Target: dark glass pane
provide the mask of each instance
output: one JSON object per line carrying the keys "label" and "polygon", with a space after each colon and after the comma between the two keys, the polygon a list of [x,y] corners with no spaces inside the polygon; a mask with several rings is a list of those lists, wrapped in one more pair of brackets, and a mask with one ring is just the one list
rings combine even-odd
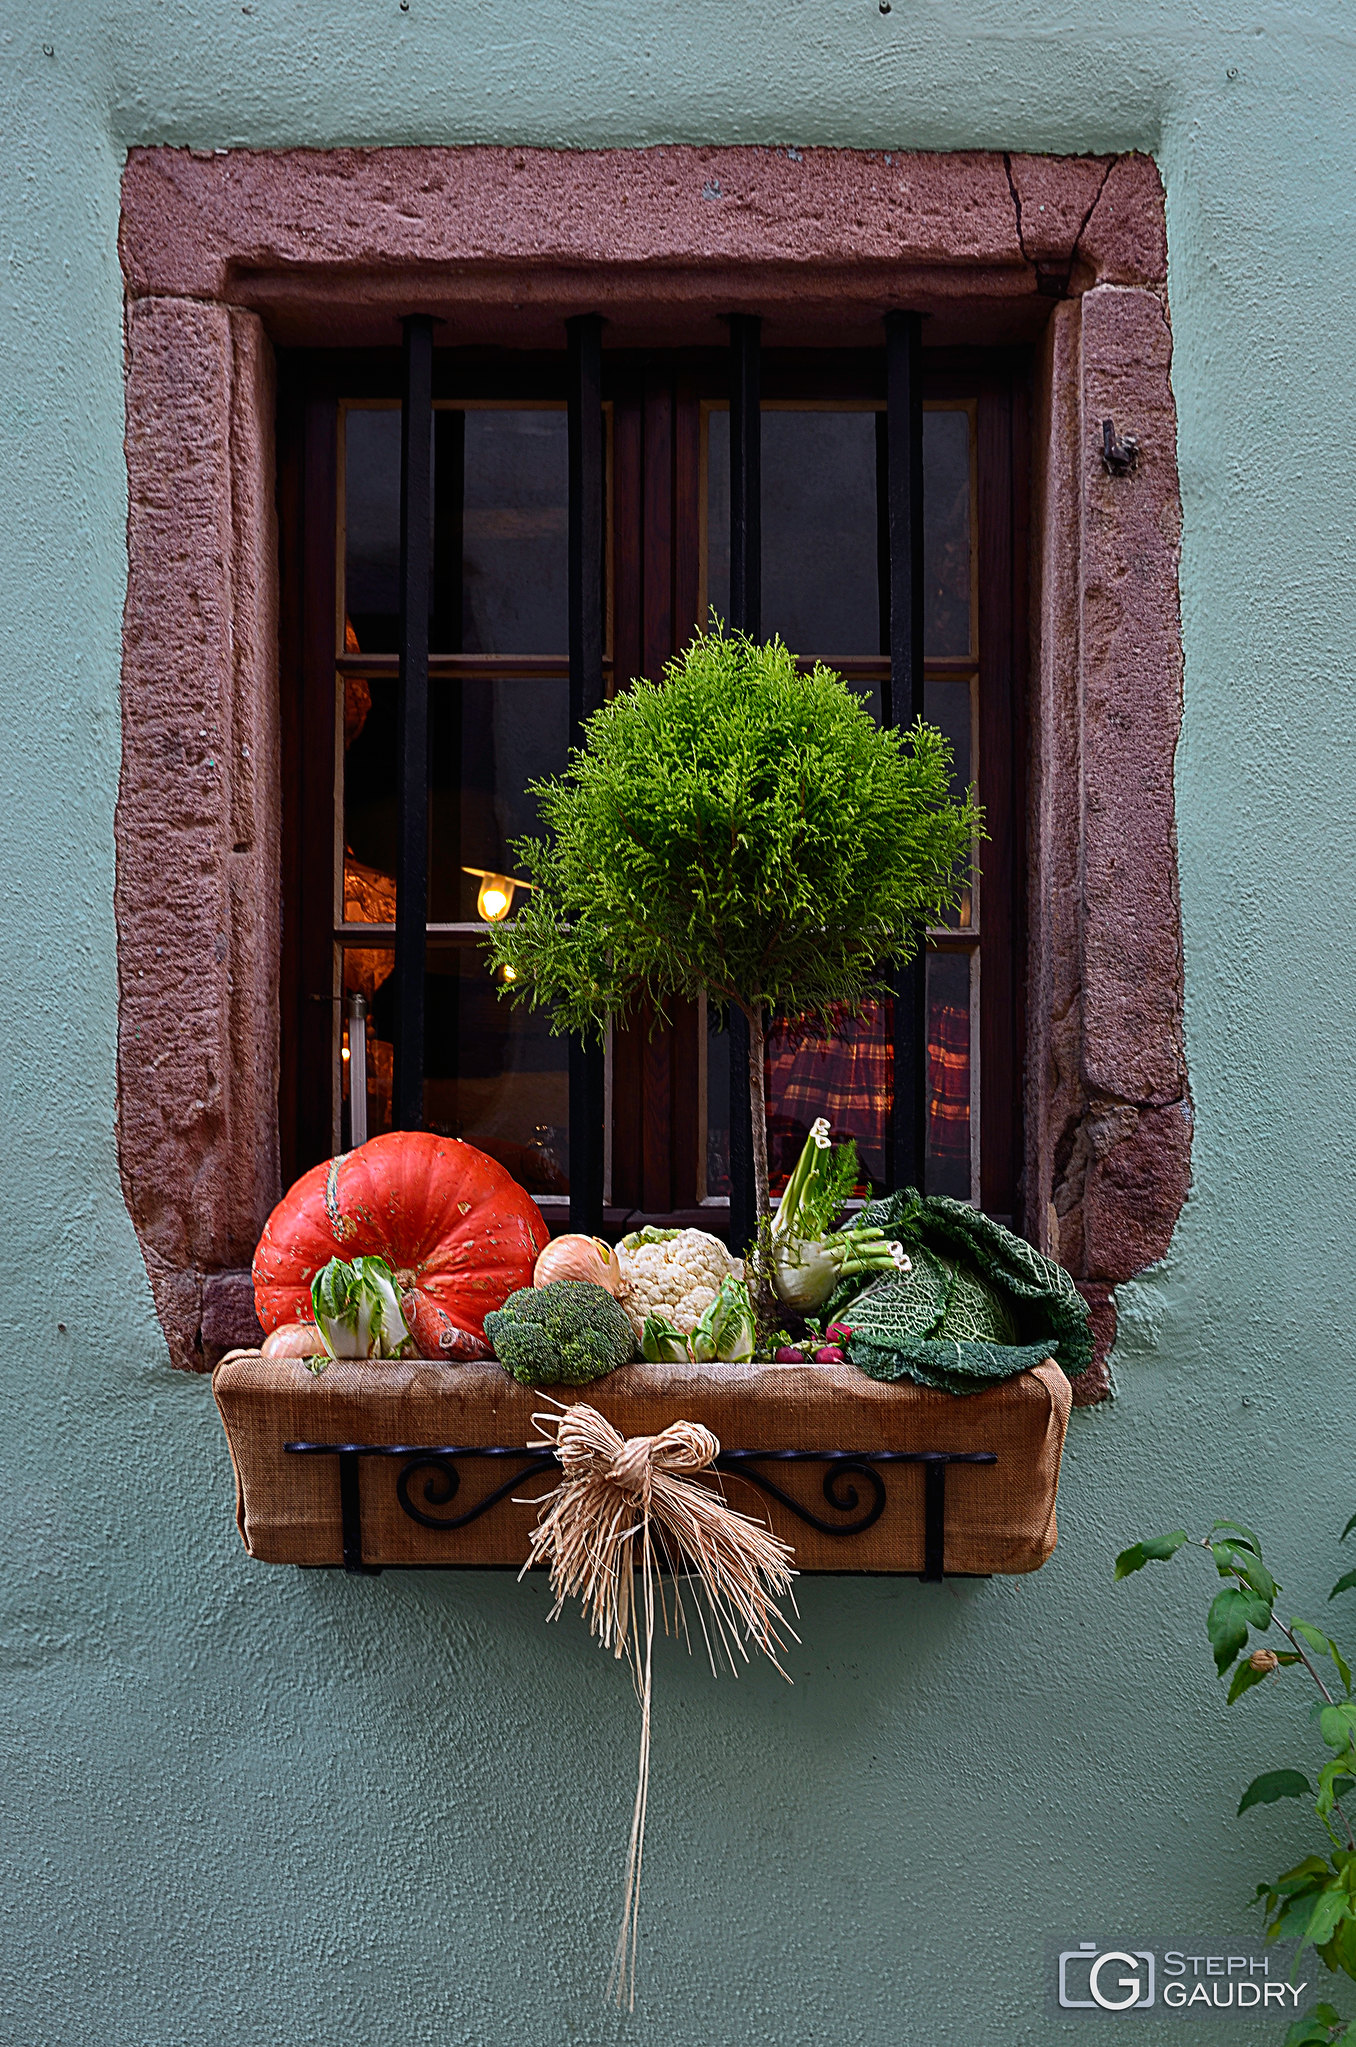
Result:
{"label": "dark glass pane", "polygon": [[[779,633],[796,652],[850,655],[881,651],[875,413],[766,410],[762,417],[763,631]],[[965,657],[972,651],[970,414],[966,410],[944,409],[924,413],[924,651],[934,657]],[[708,413],[707,484],[707,601],[725,618],[729,599],[729,420],[724,409]]]}
{"label": "dark glass pane", "polygon": [[567,566],[567,419],[563,409],[468,409],[465,415],[465,468],[463,606],[463,651],[475,653],[568,653]]}
{"label": "dark glass pane", "polygon": [[971,954],[934,952],[926,957],[928,1036],[928,1103],[924,1192],[968,1201],[971,1197],[971,1107],[972,1085],[970,1016]]}
{"label": "dark glass pane", "polygon": [[[877,654],[881,648],[876,477],[876,428],[874,411],[765,410],[762,415],[762,623],[765,638],[778,633],[795,652],[826,655]],[[729,505],[729,415],[724,410],[708,414],[708,599],[724,617],[728,603]]]}
{"label": "dark glass pane", "polygon": [[398,686],[394,677],[342,677],[343,723],[342,811],[343,823],[343,916],[346,921],[383,922],[395,920],[398,780],[397,723]]}
{"label": "dark glass pane", "polygon": [[[564,409],[438,409],[435,418],[435,574],[431,597],[433,652],[565,654],[568,650],[567,599],[567,430]],[[398,645],[399,586],[400,409],[354,407],[345,414],[345,644],[348,651],[394,652]],[[461,591],[449,593],[447,579],[456,576],[460,558]]]}
{"label": "dark glass pane", "polygon": [[971,614],[971,549],[970,416],[968,411],[943,409],[924,412],[924,639],[926,656],[963,657],[971,653],[973,642]]}
{"label": "dark glass pane", "polygon": [[476,918],[479,878],[462,871],[469,866],[513,877],[516,870],[509,842],[542,832],[536,801],[528,792],[528,782],[564,771],[568,744],[568,685],[565,681],[475,678],[434,689],[431,720],[433,775],[430,826],[429,918],[436,923]]}
{"label": "dark glass pane", "polygon": [[724,1019],[714,1005],[709,1005],[707,1012],[706,1081],[706,1131],[705,1196],[711,1199],[726,1199],[730,1193],[730,1129],[729,1096],[730,1074],[729,1036]]}
{"label": "dark glass pane", "polygon": [[[431,766],[428,919],[435,923],[476,919],[480,878],[463,870],[470,867],[513,876],[512,839],[539,831],[537,805],[526,784],[564,769],[567,749],[568,685],[563,681],[495,677],[432,681],[430,688],[430,750]],[[393,678],[344,678],[345,731],[344,798],[344,915],[350,921],[383,921],[394,917],[397,814],[397,685]]]}
{"label": "dark glass pane", "polygon": [[[972,753],[972,682],[968,679],[954,679],[931,676],[925,679],[925,718],[942,732],[950,744],[953,758],[952,789],[957,799],[962,799],[974,777],[974,763]],[[972,921],[971,890],[967,885],[954,924],[959,928],[968,928]]]}
{"label": "dark glass pane", "polygon": [[707,425],[706,448],[706,593],[708,610],[727,623],[729,616],[730,518],[729,415],[724,409],[712,409],[705,414]]}
{"label": "dark glass pane", "polygon": [[[360,991],[367,1000],[369,1015],[365,1033],[367,1116],[366,1127],[369,1138],[392,1128],[393,1053],[388,995],[382,998],[380,993],[390,981],[394,966],[394,950],[383,948],[345,948],[342,953],[343,1018],[340,1085],[343,1108],[341,1143],[351,1143],[349,1108],[353,1070],[349,1056],[348,997]],[[383,1002],[384,1030],[374,1030],[371,1013],[379,997]]]}
{"label": "dark glass pane", "polygon": [[353,651],[394,652],[398,645],[400,496],[400,408],[352,408],[345,412],[345,598],[346,642]]}
{"label": "dark glass pane", "polygon": [[[568,1041],[548,1035],[543,1015],[501,1001],[481,946],[431,943],[428,949],[425,988],[425,1124],[430,1130],[462,1138],[501,1162],[530,1193],[568,1194]],[[369,1136],[391,1127],[391,1079],[394,1018],[393,954],[387,949],[346,949],[344,959],[344,994],[360,988],[368,997],[370,1010],[367,1029]],[[342,1085],[347,1100],[351,1062],[346,1060]]]}

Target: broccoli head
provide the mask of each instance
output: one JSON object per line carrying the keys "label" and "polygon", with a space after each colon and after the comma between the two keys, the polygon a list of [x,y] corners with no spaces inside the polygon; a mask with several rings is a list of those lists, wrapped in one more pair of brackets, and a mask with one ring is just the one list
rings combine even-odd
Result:
{"label": "broccoli head", "polygon": [[484,1329],[500,1362],[516,1379],[525,1384],[582,1384],[607,1374],[630,1360],[635,1352],[635,1335],[628,1315],[606,1289],[590,1281],[555,1280],[542,1287],[528,1287],[511,1294],[500,1309],[485,1316]]}

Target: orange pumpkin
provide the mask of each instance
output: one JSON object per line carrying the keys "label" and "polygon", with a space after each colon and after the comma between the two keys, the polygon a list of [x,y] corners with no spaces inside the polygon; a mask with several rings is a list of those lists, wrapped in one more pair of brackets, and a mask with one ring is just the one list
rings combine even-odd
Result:
{"label": "orange pumpkin", "polygon": [[491,1356],[482,1321],[517,1289],[530,1286],[537,1256],[549,1235],[537,1205],[499,1163],[462,1141],[423,1132],[392,1132],[310,1170],[285,1194],[265,1226],[253,1263],[256,1312],[266,1333],[288,1323],[312,1323],[311,1282],[332,1257],[382,1256],[394,1272],[403,1310],[420,1356],[450,1361]]}

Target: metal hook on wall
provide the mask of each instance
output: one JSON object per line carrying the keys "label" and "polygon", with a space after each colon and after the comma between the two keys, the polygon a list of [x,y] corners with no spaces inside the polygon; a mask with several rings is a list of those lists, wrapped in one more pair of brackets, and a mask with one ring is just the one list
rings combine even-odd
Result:
{"label": "metal hook on wall", "polygon": [[1137,440],[1129,435],[1117,440],[1113,419],[1107,418],[1102,421],[1102,443],[1101,452],[1104,469],[1110,475],[1127,475],[1137,467],[1139,452]]}

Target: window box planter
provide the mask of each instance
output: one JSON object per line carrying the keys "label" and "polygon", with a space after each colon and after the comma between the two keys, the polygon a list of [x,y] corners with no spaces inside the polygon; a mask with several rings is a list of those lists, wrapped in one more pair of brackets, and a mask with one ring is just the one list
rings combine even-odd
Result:
{"label": "window box planter", "polygon": [[[870,1380],[851,1367],[665,1366],[634,1364],[586,1388],[556,1389],[564,1399],[587,1399],[625,1436],[651,1434],[681,1417],[704,1423],[720,1438],[720,1476],[730,1504],[766,1518],[793,1547],[799,1570],[944,1575],[1020,1574],[1038,1569],[1055,1547],[1057,1478],[1071,1400],[1070,1382],[1052,1363],[967,1398]],[[249,1553],[262,1561],[372,1573],[386,1568],[522,1567],[535,1514],[529,1500],[549,1490],[556,1468],[552,1455],[527,1450],[545,1394],[512,1381],[497,1364],[334,1362],[317,1376],[302,1363],[246,1353],[223,1360],[212,1378],[236,1473],[238,1525]]]}

